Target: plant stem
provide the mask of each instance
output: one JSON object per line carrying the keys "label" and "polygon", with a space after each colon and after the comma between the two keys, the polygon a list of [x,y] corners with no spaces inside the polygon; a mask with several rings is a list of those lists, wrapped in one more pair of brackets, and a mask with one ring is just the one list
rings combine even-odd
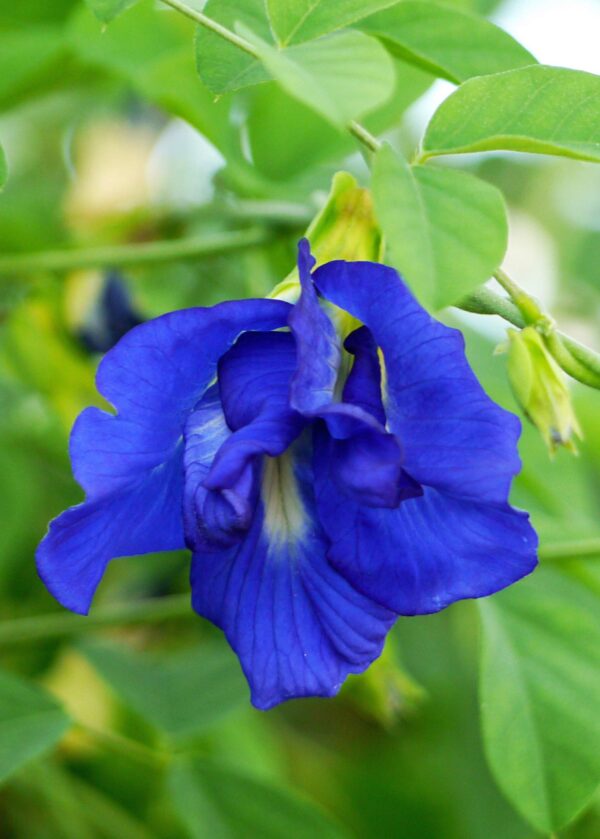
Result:
{"label": "plant stem", "polygon": [[162,0],[162,2],[180,12],[200,25],[206,28],[238,48],[255,58],[258,58],[258,54],[252,44],[246,40],[199,11],[178,0]]}
{"label": "plant stem", "polygon": [[591,367],[586,364],[580,362],[570,351],[565,340],[566,336],[562,337],[556,330],[552,330],[548,334],[544,334],[544,339],[547,347],[556,361],[565,372],[573,378],[591,387],[600,389],[600,370],[594,369],[597,364]]}
{"label": "plant stem", "polygon": [[239,249],[263,243],[269,239],[271,234],[266,230],[255,228],[245,230],[226,232],[220,232],[182,239],[133,244],[102,246],[83,249],[48,251],[18,254],[11,254],[0,256],[0,274],[28,274],[40,271],[66,271],[91,267],[128,266],[150,264],[174,260],[188,260]]}
{"label": "plant stem", "polygon": [[494,273],[494,277],[497,281],[508,293],[512,301],[522,314],[524,319],[527,324],[534,324],[542,317],[542,313],[535,300],[503,271],[499,269]]}
{"label": "plant stem", "polygon": [[457,307],[465,311],[487,315],[497,315],[516,326],[522,329],[526,325],[525,321],[521,313],[515,304],[508,298],[500,295],[492,291],[486,287],[482,287],[460,301]]}
{"label": "plant stem", "polygon": [[[223,215],[230,220],[256,222],[260,221],[268,223],[278,227],[305,227],[313,220],[316,210],[316,206],[311,207],[304,204],[279,200],[249,199],[244,199],[223,208]],[[214,209],[210,209],[209,213],[214,213]]]}
{"label": "plant stem", "polygon": [[169,620],[193,617],[189,594],[169,596],[107,607],[98,610],[89,616],[83,616],[64,612],[14,619],[0,623],[0,646],[63,638],[107,627],[156,623]]}
{"label": "plant stem", "polygon": [[[65,612],[13,619],[0,623],[0,646],[35,642],[41,640],[55,640],[104,628],[141,624],[151,624],[168,620],[190,618],[194,615],[190,603],[189,594],[168,596],[101,608],[91,615],[86,617]],[[541,559],[557,561],[600,556],[600,537],[553,544],[541,547],[539,553]]]}
{"label": "plant stem", "polygon": [[371,151],[375,153],[381,149],[382,143],[362,125],[355,121],[351,121],[348,125],[348,129],[352,135],[356,138]]}
{"label": "plant stem", "polygon": [[[169,596],[105,607],[86,617],[63,612],[5,621],[0,622],[0,646],[31,643],[42,640],[55,640],[115,626],[131,626],[135,624],[148,624],[194,617],[188,594],[174,594]],[[542,560],[564,560],[600,556],[600,537],[569,542],[559,542],[541,547],[539,553]]]}
{"label": "plant stem", "polygon": [[541,560],[548,561],[560,561],[585,558],[600,557],[600,537],[569,542],[552,544],[540,547],[539,554]]}

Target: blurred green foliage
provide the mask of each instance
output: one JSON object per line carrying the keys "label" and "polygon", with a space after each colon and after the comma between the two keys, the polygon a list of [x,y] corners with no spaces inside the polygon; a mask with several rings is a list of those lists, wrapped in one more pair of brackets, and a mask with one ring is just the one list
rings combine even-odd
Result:
{"label": "blurred green foliage", "polygon": [[[47,613],[59,619],[59,610],[36,576],[33,554],[50,518],[82,497],[69,473],[68,429],[83,406],[101,402],[92,383],[97,359],[80,339],[80,326],[95,307],[108,264],[94,270],[0,271],[0,767],[0,835],[9,839],[176,839],[188,837],[393,837],[399,839],[528,839],[560,830],[562,839],[592,839],[600,834],[600,734],[598,727],[599,553],[569,547],[597,539],[600,495],[600,429],[597,394],[578,385],[572,390],[584,437],[578,459],[562,451],[551,461],[536,431],[526,424],[521,443],[523,470],[514,488],[513,503],[530,510],[551,568],[478,606],[462,602],[436,616],[401,619],[380,662],[361,678],[352,678],[337,699],[294,702],[264,714],[252,709],[235,659],[219,632],[186,609],[170,620],[108,628],[82,640],[83,628],[27,642],[3,642],[2,626]],[[0,140],[8,165],[8,180],[0,198],[0,255],[184,239],[259,226],[265,236],[251,247],[126,268],[120,275],[142,317],[235,297],[267,294],[293,267],[295,243],[322,202],[334,172],[342,167],[364,181],[367,169],[351,137],[330,124],[327,105],[312,110],[293,67],[267,46],[269,70],[280,80],[260,82],[264,70],[174,12],[153,2],[0,1]],[[538,238],[520,243],[522,264],[541,241],[547,245],[547,262],[561,280],[537,289],[558,319],[585,340],[597,336],[600,235],[577,203],[599,194],[600,175],[588,164],[497,155],[465,163],[489,196],[502,189],[516,230],[533,225]],[[391,95],[363,120],[373,133],[385,132],[399,153],[411,153],[419,141],[406,112],[438,76],[463,80],[465,57],[440,51],[411,59],[411,44],[392,31]],[[112,562],[94,608],[187,592],[188,558],[182,553]],[[465,332],[470,360],[491,396],[516,411],[506,378],[505,359],[491,354],[503,333],[501,322],[443,312]],[[493,231],[480,242],[476,230],[461,257],[440,238],[443,281],[475,286],[487,263],[468,276],[478,251],[497,253]],[[237,4],[209,0],[205,10],[228,24],[236,15],[259,36],[271,38],[263,2]],[[495,3],[465,0],[444,6],[466,39],[481,31],[494,42],[503,37],[471,13],[488,13]],[[428,177],[472,184],[463,172],[431,168],[428,175],[405,178],[406,201],[424,197],[445,218]],[[342,79],[329,94],[356,115],[362,110]],[[248,84],[233,94],[231,79],[242,71]],[[502,40],[517,67],[524,51]],[[311,53],[291,45],[293,62]],[[465,186],[465,200],[474,214],[475,197]],[[290,22],[283,18],[275,29],[284,35]],[[377,12],[366,33],[389,12]],[[469,14],[452,17],[451,6]]]}

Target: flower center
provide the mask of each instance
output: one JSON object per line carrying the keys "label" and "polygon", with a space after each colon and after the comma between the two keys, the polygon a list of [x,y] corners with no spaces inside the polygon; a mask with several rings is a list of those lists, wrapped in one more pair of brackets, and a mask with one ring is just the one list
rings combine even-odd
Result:
{"label": "flower center", "polygon": [[262,500],[264,505],[264,526],[269,544],[274,547],[280,547],[298,541],[306,530],[306,514],[294,470],[294,458],[288,451],[277,457],[265,457],[261,491]]}

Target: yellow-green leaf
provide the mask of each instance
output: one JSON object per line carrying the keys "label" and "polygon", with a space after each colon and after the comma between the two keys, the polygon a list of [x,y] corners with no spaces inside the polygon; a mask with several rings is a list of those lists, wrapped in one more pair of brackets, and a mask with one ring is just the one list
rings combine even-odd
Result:
{"label": "yellow-green leaf", "polygon": [[393,91],[394,81],[394,70],[392,61],[378,41],[359,32],[348,30],[314,41],[280,50],[257,38],[249,30],[239,28],[253,44],[263,65],[272,77],[291,95],[319,113],[335,126],[343,128],[351,121],[373,110],[387,100]]}
{"label": "yellow-green leaf", "polygon": [[325,34],[350,25],[378,10],[393,5],[398,0],[336,0],[332,2],[328,0],[266,0],[270,23],[279,43],[283,45],[310,40]]}
{"label": "yellow-green leaf", "polygon": [[507,150],[563,156],[576,159],[600,162],[600,76],[585,72],[542,65],[535,65],[498,74],[471,79],[462,85],[441,104],[428,125],[423,142],[423,157],[439,155],[503,149]]}
{"label": "yellow-green leaf", "polygon": [[457,302],[475,288],[488,280],[503,258],[507,242],[507,220],[502,195],[495,187],[465,172],[439,167],[411,166],[385,145],[375,156],[373,171],[373,191],[376,213],[383,230],[387,245],[387,259],[402,275],[418,298],[428,307],[440,308]]}
{"label": "yellow-green leaf", "polygon": [[437,3],[418,0],[407,0],[363,19],[357,25],[361,30],[379,37],[392,53],[436,75],[458,83],[474,76],[495,73],[536,63],[535,58],[510,35],[484,18]]}
{"label": "yellow-green leaf", "polygon": [[577,815],[592,797],[600,781],[600,599],[582,584],[557,571],[540,568],[527,580],[492,598],[478,601],[484,629],[480,693],[484,742],[488,760],[498,783],[513,805],[539,830],[546,834],[560,829]]}

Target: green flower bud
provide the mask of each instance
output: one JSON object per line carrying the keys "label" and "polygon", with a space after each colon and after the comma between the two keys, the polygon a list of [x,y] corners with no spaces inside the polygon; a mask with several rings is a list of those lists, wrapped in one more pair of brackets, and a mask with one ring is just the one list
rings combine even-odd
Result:
{"label": "green flower bud", "polygon": [[551,453],[555,451],[558,446],[563,445],[574,453],[577,451],[572,435],[582,436],[572,404],[567,384],[560,368],[548,351],[542,337],[532,325],[520,330],[508,330],[508,374],[510,383],[516,399],[527,417],[539,430]]}
{"label": "green flower bud", "polygon": [[[305,234],[311,244],[311,250],[317,261],[317,266],[336,259],[376,261],[380,261],[382,254],[382,238],[374,214],[372,198],[369,190],[359,187],[353,176],[346,172],[339,172],[334,175],[331,190],[325,204],[310,224]],[[285,279],[274,288],[269,297],[295,302],[299,294],[299,281],[297,267]]]}

